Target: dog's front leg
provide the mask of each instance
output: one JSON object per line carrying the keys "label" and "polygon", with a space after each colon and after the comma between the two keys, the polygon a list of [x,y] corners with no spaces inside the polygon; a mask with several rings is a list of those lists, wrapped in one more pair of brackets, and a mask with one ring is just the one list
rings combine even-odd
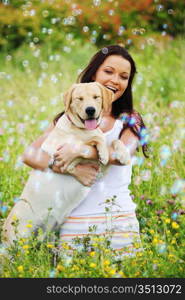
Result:
{"label": "dog's front leg", "polygon": [[81,158],[77,158],[75,159],[67,166],[66,171],[69,173],[73,173],[74,170],[76,166],[77,165],[83,160]]}
{"label": "dog's front leg", "polygon": [[99,156],[99,160],[103,165],[107,165],[107,164],[109,160],[109,151],[107,145],[104,143],[98,143],[96,146]]}
{"label": "dog's front leg", "polygon": [[103,138],[97,137],[93,137],[91,141],[88,143],[87,144],[91,145],[96,146],[96,148],[98,152],[99,157],[99,161],[104,165],[108,165],[107,164],[109,160],[109,150],[106,144],[106,142]]}
{"label": "dog's front leg", "polygon": [[131,157],[129,151],[126,146],[125,146],[121,140],[115,140],[112,142],[113,152],[113,157],[119,161],[122,165],[126,165],[130,164],[131,160]]}

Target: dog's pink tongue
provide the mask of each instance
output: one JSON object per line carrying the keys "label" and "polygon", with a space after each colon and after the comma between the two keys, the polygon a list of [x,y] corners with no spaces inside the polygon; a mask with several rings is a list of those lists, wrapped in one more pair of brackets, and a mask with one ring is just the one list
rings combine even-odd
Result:
{"label": "dog's pink tongue", "polygon": [[92,130],[96,128],[97,126],[97,121],[94,119],[90,119],[92,120],[85,120],[85,128],[89,130]]}

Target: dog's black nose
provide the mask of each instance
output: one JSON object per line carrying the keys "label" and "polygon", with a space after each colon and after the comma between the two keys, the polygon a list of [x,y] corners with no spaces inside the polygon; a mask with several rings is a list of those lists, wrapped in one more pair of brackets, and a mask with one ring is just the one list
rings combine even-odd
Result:
{"label": "dog's black nose", "polygon": [[93,107],[87,107],[86,110],[85,110],[88,116],[91,117],[93,116],[95,112],[95,108]]}

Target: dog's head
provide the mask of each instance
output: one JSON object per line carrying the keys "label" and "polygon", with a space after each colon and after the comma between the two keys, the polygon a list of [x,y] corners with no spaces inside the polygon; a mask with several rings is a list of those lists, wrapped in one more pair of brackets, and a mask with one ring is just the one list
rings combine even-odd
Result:
{"label": "dog's head", "polygon": [[107,111],[110,107],[114,98],[114,93],[99,83],[97,82],[93,82],[89,83],[84,83],[74,84],[64,95],[64,100],[65,112],[68,114],[72,121],[77,127],[84,128],[91,130],[96,128],[99,124],[101,120],[102,114],[103,111]]}

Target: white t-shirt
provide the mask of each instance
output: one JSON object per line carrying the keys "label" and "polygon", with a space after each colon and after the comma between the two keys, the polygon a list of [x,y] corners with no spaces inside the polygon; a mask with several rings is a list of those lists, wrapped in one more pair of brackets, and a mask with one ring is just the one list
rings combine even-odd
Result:
{"label": "white t-shirt", "polygon": [[[105,175],[101,178],[96,181],[91,187],[90,191],[87,196],[80,204],[80,205],[71,212],[70,216],[85,215],[90,214],[103,213],[108,205],[105,201],[111,198],[115,195],[115,205],[112,206],[111,211],[134,211],[136,207],[135,202],[134,204],[130,195],[130,191],[128,187],[131,182],[132,168],[132,161],[131,164],[127,166],[110,165]],[[117,118],[112,129],[104,133],[106,137],[107,143],[109,146],[112,142],[112,141],[119,138],[119,135],[123,127],[123,122]]]}

